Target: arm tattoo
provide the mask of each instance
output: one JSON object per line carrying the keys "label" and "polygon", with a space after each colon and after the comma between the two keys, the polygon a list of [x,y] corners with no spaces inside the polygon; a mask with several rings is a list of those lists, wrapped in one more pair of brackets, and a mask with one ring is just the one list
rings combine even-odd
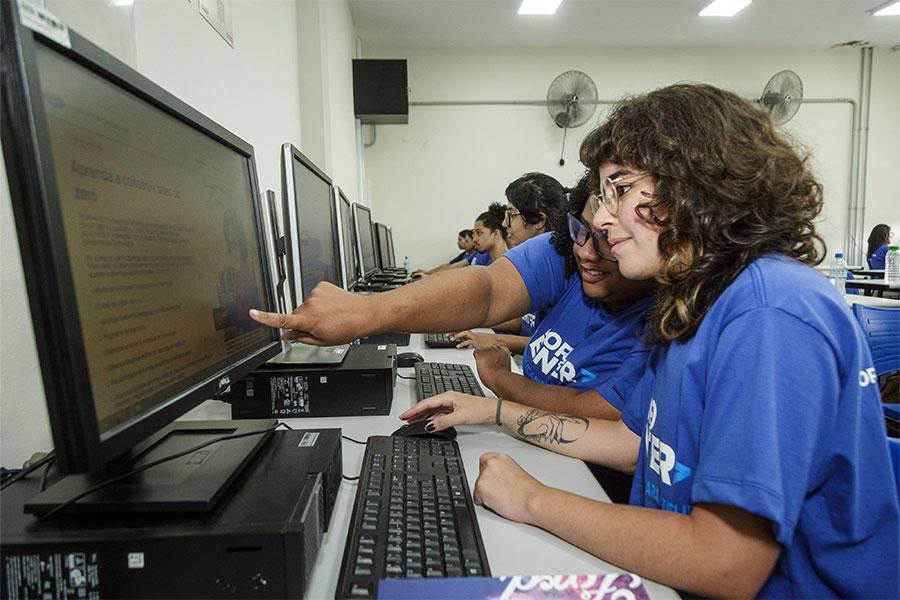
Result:
{"label": "arm tattoo", "polygon": [[[589,420],[583,417],[571,415],[563,415],[542,411],[535,409],[531,409],[518,418],[517,423],[518,427],[516,432],[518,436],[532,443],[546,442],[552,444],[565,444],[577,441],[578,436],[577,432],[573,437],[567,438],[564,431],[565,425],[579,425],[583,427],[582,433],[589,428]],[[572,427],[568,427],[568,434],[573,435]]]}

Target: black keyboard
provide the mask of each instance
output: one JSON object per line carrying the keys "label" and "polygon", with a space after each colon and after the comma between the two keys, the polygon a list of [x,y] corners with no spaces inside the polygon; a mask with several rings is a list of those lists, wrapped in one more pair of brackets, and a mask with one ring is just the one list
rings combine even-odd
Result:
{"label": "black keyboard", "polygon": [[460,341],[450,339],[449,334],[435,333],[426,333],[425,336],[424,341],[427,346],[431,348],[456,348]]}
{"label": "black keyboard", "polygon": [[463,364],[424,362],[415,363],[415,370],[417,397],[419,401],[446,391],[454,391],[483,397],[485,395],[472,370],[468,365]]}
{"label": "black keyboard", "polygon": [[491,576],[457,442],[441,439],[371,436],[368,440],[336,591],[336,598],[374,598],[381,578],[460,577]]}

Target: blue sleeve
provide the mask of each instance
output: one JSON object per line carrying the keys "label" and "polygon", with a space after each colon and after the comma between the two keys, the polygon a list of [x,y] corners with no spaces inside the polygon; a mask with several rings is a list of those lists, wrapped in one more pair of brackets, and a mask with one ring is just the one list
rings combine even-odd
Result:
{"label": "blue sleeve", "polygon": [[465,258],[465,252],[461,252],[460,254],[453,258],[449,261],[449,264],[454,264]]}
{"label": "blue sleeve", "polygon": [[530,239],[507,251],[503,256],[511,261],[521,275],[530,295],[531,305],[531,312],[536,313],[555,304],[567,289],[567,283],[564,277],[564,259],[555,250],[550,240],[551,232]]}
{"label": "blue sleeve", "polygon": [[840,388],[838,359],[828,340],[818,331],[796,317],[778,309],[762,308],[741,315],[722,329],[716,344],[717,351],[710,358],[697,456],[701,457],[696,469],[691,502],[730,504],[773,521],[775,538],[783,545],[789,545],[802,510],[811,478],[820,468],[820,459],[832,428],[841,425],[835,422]]}
{"label": "blue sleeve", "polygon": [[650,349],[637,339],[634,346],[625,357],[621,365],[612,376],[603,381],[596,389],[601,396],[614,407],[621,411],[625,408],[626,401],[635,389],[642,377],[647,366]]}
{"label": "blue sleeve", "polygon": [[624,424],[633,432],[639,436],[643,437],[647,410],[652,394],[655,377],[655,372],[652,357],[649,361],[645,356],[644,367],[632,389],[626,391],[624,406],[620,409],[622,413],[621,418]]}

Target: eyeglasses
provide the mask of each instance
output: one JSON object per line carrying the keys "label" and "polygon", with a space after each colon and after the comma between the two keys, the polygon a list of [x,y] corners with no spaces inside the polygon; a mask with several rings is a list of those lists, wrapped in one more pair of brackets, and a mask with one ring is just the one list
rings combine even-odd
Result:
{"label": "eyeglasses", "polygon": [[600,231],[594,231],[584,225],[574,213],[568,213],[568,226],[571,240],[580,247],[583,247],[587,242],[589,238],[592,239],[593,247],[597,254],[602,258],[617,263],[617,259],[612,256],[608,245],[606,232]]}
{"label": "eyeglasses", "polygon": [[505,215],[504,219],[507,223],[511,222],[511,219],[516,216],[520,216],[522,213],[511,209],[507,206],[505,209]]}
{"label": "eyeglasses", "polygon": [[[617,216],[621,199],[630,191],[634,184],[648,176],[650,173],[646,173],[629,182],[624,182],[625,177],[620,176],[614,179],[608,177],[603,180],[600,193],[592,194],[589,199],[590,206],[592,214],[596,214],[602,203],[611,216]],[[651,194],[642,191],[643,196],[651,197]]]}

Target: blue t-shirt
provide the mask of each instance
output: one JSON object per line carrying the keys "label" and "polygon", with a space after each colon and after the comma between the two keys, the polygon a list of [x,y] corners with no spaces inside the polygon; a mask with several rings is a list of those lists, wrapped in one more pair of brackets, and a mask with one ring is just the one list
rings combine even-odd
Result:
{"label": "blue t-shirt", "polygon": [[474,265],[487,266],[491,264],[493,260],[488,252],[477,252],[471,257],[470,261],[470,265]]}
{"label": "blue t-shirt", "polygon": [[872,269],[885,269],[886,257],[889,248],[890,247],[886,244],[879,247],[868,260],[869,268]]}
{"label": "blue t-shirt", "polygon": [[769,519],[782,550],[772,573],[759,592],[759,597],[826,597],[899,598],[898,586],[898,506],[871,352],[843,297],[817,271],[783,257],[764,257],[747,267],[713,304],[695,335],[687,342],[654,349],[645,374],[623,412],[623,420],[642,440],[629,503],[688,514],[696,503],[715,503],[735,506]]}
{"label": "blue t-shirt", "polygon": [[644,314],[652,304],[652,297],[642,298],[623,311],[608,311],[601,302],[584,294],[581,280],[577,273],[564,278],[564,259],[555,250],[550,240],[551,232],[530,239],[503,254],[519,271],[529,292],[533,312],[544,314],[532,335],[523,357],[522,368],[525,375],[538,383],[571,386],[581,390],[594,389],[613,406],[622,411],[625,399],[643,372],[650,351],[639,340]]}
{"label": "blue t-shirt", "polygon": [[454,264],[460,261],[465,260],[468,262],[475,253],[467,253],[463,251],[454,258],[450,260],[448,264]]}

